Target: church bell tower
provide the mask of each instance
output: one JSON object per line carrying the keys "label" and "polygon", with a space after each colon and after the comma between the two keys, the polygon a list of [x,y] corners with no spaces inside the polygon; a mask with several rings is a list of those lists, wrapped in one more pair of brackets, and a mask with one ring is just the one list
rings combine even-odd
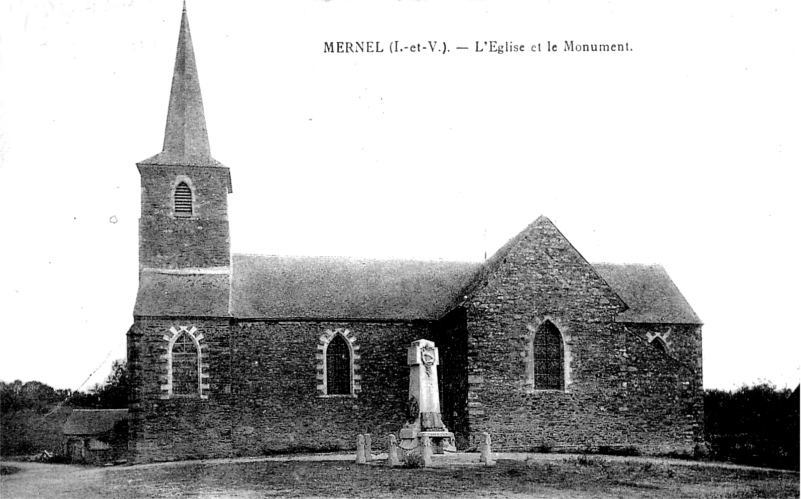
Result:
{"label": "church bell tower", "polygon": [[139,257],[140,279],[143,273],[230,273],[231,263],[227,197],[232,191],[229,169],[211,157],[200,87],[185,3],[184,2],[162,152],[137,164],[141,178],[141,213],[139,229]]}

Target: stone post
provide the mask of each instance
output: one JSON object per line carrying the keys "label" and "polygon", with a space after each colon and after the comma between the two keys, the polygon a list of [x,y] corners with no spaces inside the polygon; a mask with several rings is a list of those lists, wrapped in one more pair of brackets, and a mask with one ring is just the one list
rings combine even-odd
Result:
{"label": "stone post", "polygon": [[364,434],[364,449],[365,461],[368,462],[372,461],[373,456],[372,455],[371,443],[372,444],[371,434]]}
{"label": "stone post", "polygon": [[491,444],[491,440],[490,436],[488,432],[483,432],[482,434],[484,437],[483,441],[481,445],[481,454],[478,462],[483,462],[487,466],[494,466],[495,462],[492,457]]}
{"label": "stone post", "polygon": [[394,434],[390,434],[388,437],[388,447],[387,466],[399,466],[400,462],[398,454],[397,440]]}
{"label": "stone post", "polygon": [[429,467],[432,463],[432,451],[431,440],[429,436],[423,435],[421,442],[421,449],[420,451],[424,467]]}
{"label": "stone post", "polygon": [[357,464],[366,464],[365,451],[365,440],[364,435],[360,434],[357,437],[356,463]]}

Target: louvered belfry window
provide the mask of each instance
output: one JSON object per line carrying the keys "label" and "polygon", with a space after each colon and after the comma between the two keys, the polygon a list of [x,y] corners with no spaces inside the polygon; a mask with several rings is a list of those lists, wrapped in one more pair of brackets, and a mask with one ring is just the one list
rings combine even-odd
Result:
{"label": "louvered belfry window", "polygon": [[191,337],[187,334],[183,334],[174,342],[172,350],[172,391],[173,395],[198,395],[199,389],[198,352],[195,344]]}
{"label": "louvered belfry window", "polygon": [[184,182],[180,182],[175,190],[174,199],[174,214],[177,216],[192,216],[193,210],[192,193],[190,187]]}
{"label": "louvered belfry window", "polygon": [[337,334],[332,339],[329,343],[326,350],[326,371],[327,395],[351,395],[351,379],[350,350],[346,340],[342,336]]}
{"label": "louvered belfry window", "polygon": [[546,322],[536,331],[533,348],[534,358],[534,384],[536,389],[553,390],[564,390],[564,349],[560,332],[552,323]]}

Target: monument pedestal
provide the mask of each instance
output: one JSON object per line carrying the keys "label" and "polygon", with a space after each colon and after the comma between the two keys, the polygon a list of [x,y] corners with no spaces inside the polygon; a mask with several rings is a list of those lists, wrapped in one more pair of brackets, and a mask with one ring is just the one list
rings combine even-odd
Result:
{"label": "monument pedestal", "polygon": [[412,342],[407,355],[407,362],[410,367],[409,399],[407,409],[407,423],[400,431],[400,448],[406,453],[413,452],[418,446],[421,453],[423,442],[427,439],[431,445],[434,454],[442,454],[446,452],[456,452],[454,434],[448,431],[441,419],[439,394],[438,389],[437,367],[439,363],[438,351],[433,342],[424,339]]}
{"label": "monument pedestal", "polygon": [[410,427],[405,427],[400,430],[400,438],[401,442],[400,447],[405,451],[410,451],[421,445],[423,437],[428,437],[431,442],[433,454],[443,454],[446,452],[456,452],[454,441],[454,433],[447,431],[418,431]]}

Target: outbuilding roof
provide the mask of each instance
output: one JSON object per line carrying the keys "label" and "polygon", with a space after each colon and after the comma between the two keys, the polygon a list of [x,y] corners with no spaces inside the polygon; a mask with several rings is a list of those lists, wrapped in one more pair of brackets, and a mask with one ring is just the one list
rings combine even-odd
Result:
{"label": "outbuilding roof", "polygon": [[619,316],[618,320],[622,322],[687,324],[703,324],[661,265],[599,263],[593,265],[602,278],[610,285],[630,308]]}
{"label": "outbuilding roof", "polygon": [[232,302],[232,316],[239,318],[316,319],[360,319],[393,320],[439,319],[457,299],[472,277],[480,269],[481,263],[433,261],[352,259],[336,257],[289,257],[234,254],[233,259]]}
{"label": "outbuilding roof", "polygon": [[112,431],[116,422],[127,418],[128,413],[128,409],[74,409],[63,426],[63,435],[96,435]]}

